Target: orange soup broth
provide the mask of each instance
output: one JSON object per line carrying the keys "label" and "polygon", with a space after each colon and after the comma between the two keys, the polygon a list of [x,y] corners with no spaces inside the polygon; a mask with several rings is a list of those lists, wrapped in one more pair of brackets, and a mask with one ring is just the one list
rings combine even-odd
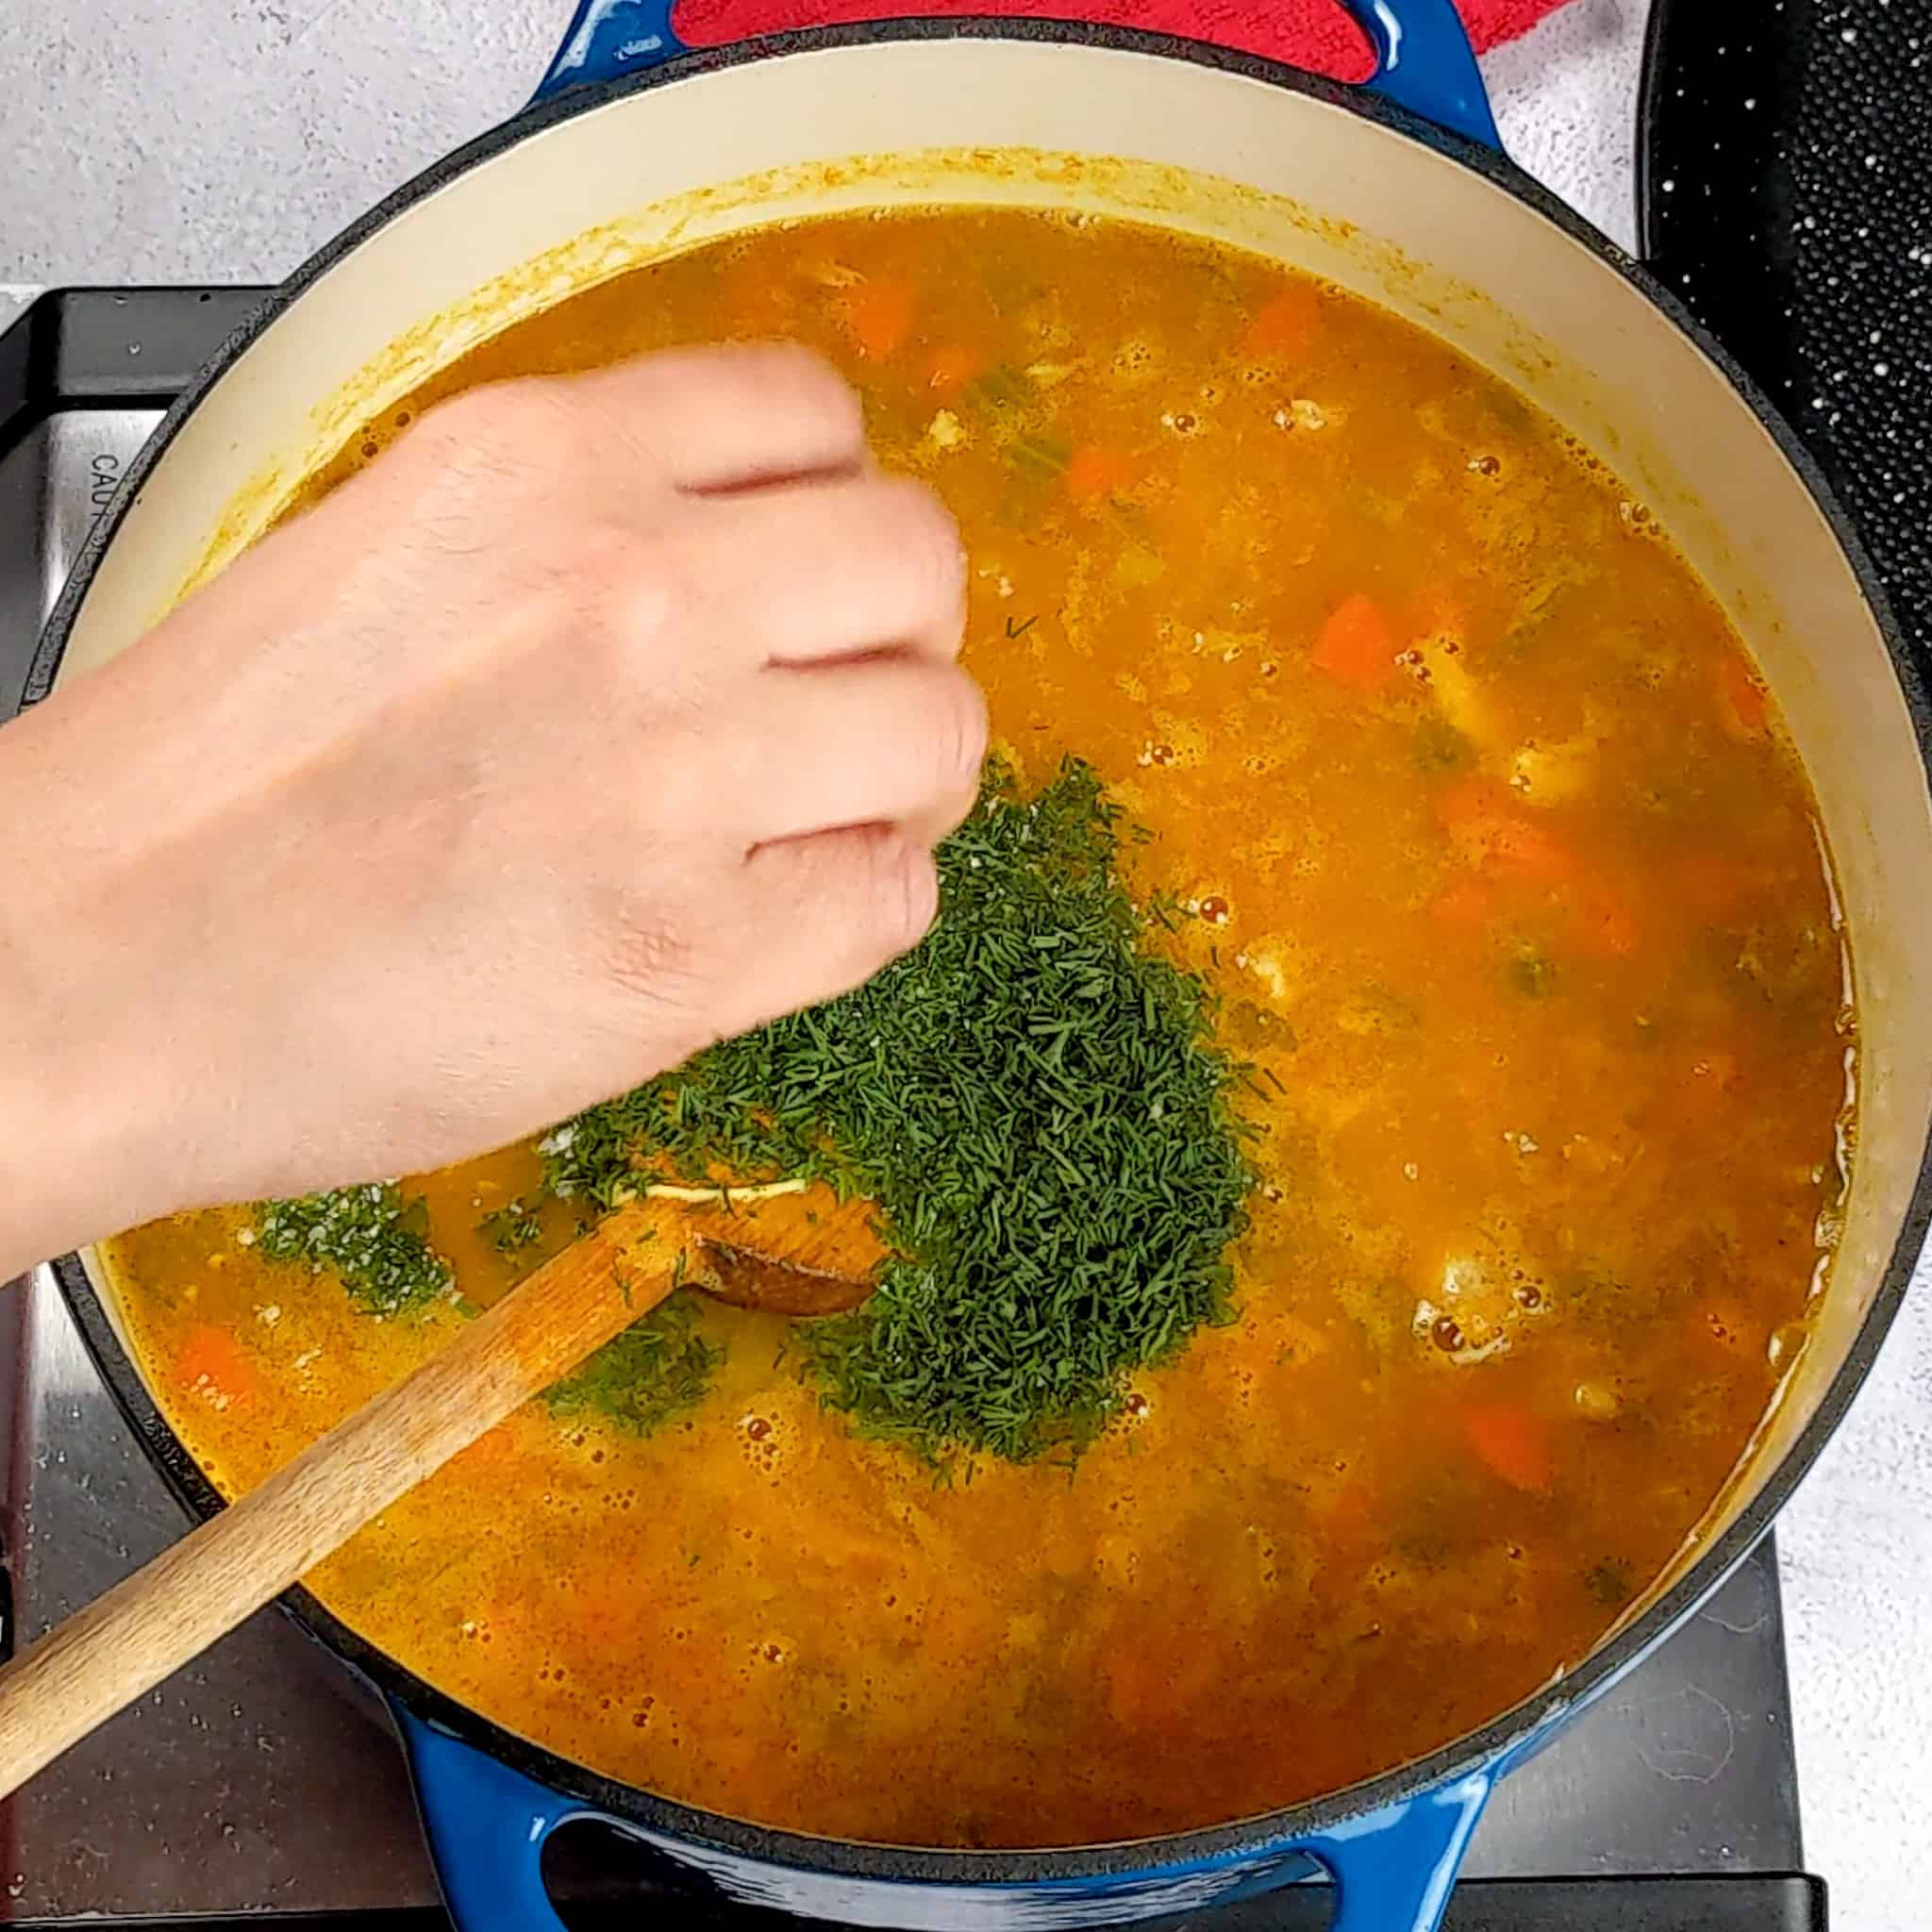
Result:
{"label": "orange soup broth", "polygon": [[[495,376],[582,369],[671,342],[785,334],[818,345],[861,387],[883,460],[930,478],[959,517],[973,560],[967,658],[1028,790],[1077,752],[1152,839],[1127,848],[1132,887],[1179,897],[1173,953],[1219,994],[1221,1038],[1256,1067],[1258,1186],[1236,1257],[1238,1317],[1138,1377],[1123,1418],[1073,1467],[981,1462],[944,1484],[907,1450],[857,1439],[787,1359],[784,1323],[708,1306],[702,1324],[729,1355],[698,1409],[645,1440],[533,1405],[390,1511],[312,1579],[319,1597],[363,1636],[468,1706],[612,1777],[766,1824],[858,1838],[960,1846],[1073,1842],[1168,1831],[1253,1814],[1381,1772],[1478,1725],[1582,1657],[1671,1560],[1736,1466],[1802,1336],[1831,1208],[1848,1048],[1842,950],[1806,784],[1738,637],[1647,516],[1515,394],[1418,330],[1261,260],[1104,221],[956,211],[801,224],[700,249],[584,294],[475,353],[351,447],[317,490],[357,467],[436,397]],[[222,1489],[243,1490],[450,1335],[460,1314],[375,1321],[327,1277],[264,1264],[239,1209],[148,1226],[111,1248],[129,1333],[170,1420]],[[488,1301],[512,1277],[475,1224],[539,1178],[529,1148],[415,1183],[466,1296]]]}

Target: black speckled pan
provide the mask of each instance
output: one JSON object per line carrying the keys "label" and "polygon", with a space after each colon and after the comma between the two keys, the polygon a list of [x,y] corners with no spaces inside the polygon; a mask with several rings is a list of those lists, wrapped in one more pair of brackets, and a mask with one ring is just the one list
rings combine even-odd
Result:
{"label": "black speckled pan", "polygon": [[1782,0],[1782,5],[1736,8],[1697,0],[1655,0],[1640,143],[1642,249],[1659,277],[1730,349],[1809,444],[1853,513],[1885,579],[1901,624],[1917,651],[1932,653],[1932,8],[1919,0]]}

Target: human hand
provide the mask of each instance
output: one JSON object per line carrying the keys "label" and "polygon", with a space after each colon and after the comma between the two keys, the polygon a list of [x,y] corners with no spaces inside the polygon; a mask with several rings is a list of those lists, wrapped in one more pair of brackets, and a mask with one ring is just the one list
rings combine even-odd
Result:
{"label": "human hand", "polygon": [[871,468],[857,397],[804,352],[775,348],[683,352],[597,374],[492,386],[431,409],[382,459],[261,542],[126,653],[0,733],[0,782],[22,826],[0,895],[0,1143],[25,1150],[0,1206],[0,1267],[167,1210],[429,1168],[506,1141],[660,1072],[712,1041],[852,987],[923,936],[937,903],[931,847],[970,808],[986,740],[982,699],[955,660],[963,619],[964,564],[955,526],[929,492]]}

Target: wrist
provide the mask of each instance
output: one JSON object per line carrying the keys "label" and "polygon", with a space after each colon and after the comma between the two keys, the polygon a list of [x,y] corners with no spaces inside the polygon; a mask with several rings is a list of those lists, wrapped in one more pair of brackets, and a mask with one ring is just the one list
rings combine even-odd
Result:
{"label": "wrist", "polygon": [[142,1037],[142,1015],[111,990],[140,984],[126,967],[139,944],[114,914],[113,865],[92,860],[59,838],[57,811],[43,811],[29,761],[8,758],[0,742],[0,785],[16,809],[14,823],[34,828],[34,851],[0,855],[0,1281],[47,1257],[179,1206],[167,1185],[169,1126],[156,1100],[169,1090],[158,1068],[167,1043],[156,1035]]}
{"label": "wrist", "polygon": [[37,941],[24,932],[16,901],[0,930],[0,1280],[118,1225],[112,1151],[105,1142],[100,1106],[82,1091],[87,1079],[74,1058],[61,1052],[61,1016],[43,996],[43,970],[26,952]]}

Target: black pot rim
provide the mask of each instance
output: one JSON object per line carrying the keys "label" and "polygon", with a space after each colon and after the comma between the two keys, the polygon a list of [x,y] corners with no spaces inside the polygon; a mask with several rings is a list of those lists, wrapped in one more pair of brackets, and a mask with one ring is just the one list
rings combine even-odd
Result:
{"label": "black pot rim", "polygon": [[[408,1712],[616,1823],[787,1869],[933,1885],[977,1886],[1074,1880],[1224,1862],[1318,1833],[1489,1767],[1582,1703],[1663,1639],[1754,1547],[1814,1461],[1869,1372],[1899,1306],[1932,1218],[1932,1138],[1927,1139],[1911,1201],[1871,1307],[1811,1421],[1738,1519],[1654,1606],[1558,1681],[1429,1756],[1318,1799],[1237,1822],[1154,1838],[1066,1848],[957,1852],[876,1844],[776,1830],[677,1803],[607,1778],[537,1745],[437,1690],[366,1641],[299,1587],[280,1600],[298,1625]],[[1640,265],[1500,153],[1431,125],[1378,97],[1258,58],[1158,33],[1026,17],[1023,19],[907,19],[815,28],[686,53],[657,66],[542,100],[437,161],[323,245],[235,335],[168,413],[130,469],[112,510],[97,525],[50,617],[28,683],[29,700],[44,695],[101,558],[131,505],[179,428],[252,341],[366,238],[450,181],[534,134],[625,97],[757,61],[886,42],[991,40],[1080,44],[1239,75],[1353,111],[1426,147],[1523,202],[1615,270],[1713,363],[1776,443],[1826,519],[1880,626],[1912,721],[1932,791],[1932,705],[1861,540],[1813,458],[1753,382],[1684,307]],[[77,1256],[66,1256],[52,1267],[93,1361],[164,1480],[191,1514],[205,1520],[224,1503],[165,1422],[120,1342]]]}

